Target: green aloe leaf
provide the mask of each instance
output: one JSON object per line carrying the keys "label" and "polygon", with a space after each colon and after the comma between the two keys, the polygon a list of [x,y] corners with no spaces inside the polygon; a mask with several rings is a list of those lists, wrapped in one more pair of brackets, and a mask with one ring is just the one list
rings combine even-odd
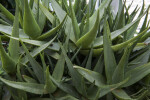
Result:
{"label": "green aloe leaf", "polygon": [[[54,22],[54,17],[49,11],[47,5],[46,7],[40,3],[39,2],[39,6],[44,15],[46,16],[48,20],[52,23]],[[44,4],[49,0],[43,0],[45,1]],[[37,0],[34,1],[37,3]]]}
{"label": "green aloe leaf", "polygon": [[[85,92],[83,81],[83,77],[81,77],[81,76],[73,67],[73,65],[70,59],[69,59],[63,46],[60,44],[61,49],[64,56],[64,58],[66,62],[68,68],[72,78],[73,83],[75,87],[78,91],[78,92],[82,94],[83,93],[84,94],[85,93],[84,90]],[[77,80],[78,80],[78,81],[77,82]]]}
{"label": "green aloe leaf", "polygon": [[80,98],[80,96],[73,86],[70,85],[62,82],[57,82],[54,78],[50,76],[51,79],[58,88],[71,95],[77,98]]}
{"label": "green aloe leaf", "polygon": [[12,74],[16,72],[16,62],[9,56],[7,54],[4,49],[2,45],[1,36],[0,39],[0,53],[2,65],[2,68],[8,73]]}
{"label": "green aloe leaf", "polygon": [[128,77],[130,77],[127,83],[122,86],[122,87],[126,87],[131,85],[135,83],[143,78],[150,73],[150,69],[149,66],[150,68],[150,63],[145,64],[143,65],[130,70],[125,73],[125,78]]}
{"label": "green aloe leaf", "polygon": [[72,2],[73,1],[69,0],[70,12],[71,10],[70,14],[71,13],[72,24],[74,31],[74,33],[76,37],[76,39],[78,39],[80,35],[80,31],[77,20],[75,14],[72,4]]}
{"label": "green aloe leaf", "polygon": [[44,87],[46,91],[50,92],[48,93],[53,93],[57,88],[54,84],[49,76],[50,76],[49,69],[47,66],[46,73],[46,78],[45,87]]}
{"label": "green aloe leaf", "polygon": [[115,96],[117,98],[120,100],[134,100],[136,99],[132,99],[124,90],[120,89],[115,89],[117,90],[113,90],[112,92]]}
{"label": "green aloe leaf", "polygon": [[130,50],[129,50],[131,45],[127,46],[127,47],[124,51],[124,53],[120,61],[119,62],[119,63],[116,68],[113,74],[112,79],[113,83],[117,83],[122,81],[123,79],[124,81],[125,68],[128,64],[128,58],[130,54]]}
{"label": "green aloe leaf", "polygon": [[[139,33],[136,37],[131,38],[131,39],[119,44],[115,45],[112,46],[113,51],[117,51],[125,47],[130,43],[131,43],[142,36],[143,35],[147,32],[148,29],[149,31],[149,28],[145,29],[143,32]],[[103,48],[98,48],[100,49],[93,49],[93,56],[97,56],[101,54],[103,50]],[[81,53],[85,55],[87,55],[89,51],[90,50],[81,50]]]}
{"label": "green aloe leaf", "polygon": [[[9,53],[10,57],[12,57],[15,62],[17,62],[19,57],[19,41],[15,40],[11,38],[9,44]],[[19,38],[19,6],[18,2],[16,2],[16,6],[15,15],[13,26],[12,35],[10,36],[15,37]]]}
{"label": "green aloe leaf", "polygon": [[91,16],[89,20],[89,26],[90,24],[89,29],[90,31],[92,27],[93,28],[94,25],[96,21],[96,17],[99,12],[99,21],[97,22],[100,22],[103,17],[104,13],[104,11],[109,5],[111,1],[112,0],[104,0],[99,7],[97,11],[96,10],[92,16]]}
{"label": "green aloe leaf", "polygon": [[103,76],[100,74],[96,72],[83,68],[78,66],[74,66],[75,69],[86,79],[90,82],[95,84],[95,85],[99,87],[100,86],[104,85],[105,81]]}
{"label": "green aloe leaf", "polygon": [[14,15],[7,10],[1,3],[0,5],[0,10],[9,20],[13,22],[14,20]]}
{"label": "green aloe leaf", "polygon": [[44,90],[44,85],[43,84],[29,83],[22,82],[18,82],[7,80],[1,77],[0,76],[0,80],[9,86],[17,89],[32,93],[37,94],[47,94],[47,91]]}
{"label": "green aloe leaf", "polygon": [[24,10],[23,25],[23,29],[25,33],[29,36],[34,39],[38,37],[39,35],[40,37],[41,31],[41,30],[36,21],[34,18],[33,14],[30,7],[29,8],[28,1],[26,0],[24,0],[25,7]]}
{"label": "green aloe leaf", "polygon": [[[1,32],[10,36],[12,35],[12,33],[13,27],[5,25],[0,24],[0,32]],[[19,29],[19,37],[22,38],[29,38],[23,31],[22,29]]]}
{"label": "green aloe leaf", "polygon": [[57,26],[54,28],[45,33],[37,38],[38,40],[42,40],[50,37],[51,35],[56,34],[57,31],[61,28],[62,28],[63,25],[67,17],[67,15],[66,15],[62,22]]}
{"label": "green aloe leaf", "polygon": [[[66,12],[59,5],[55,0],[51,0],[52,6],[58,18],[62,22],[65,16],[66,16]],[[74,42],[76,41],[76,38],[73,29],[71,18],[69,16],[67,16],[67,20],[66,20],[66,28],[65,28],[65,33],[66,35],[69,35],[71,40]],[[70,34],[70,35],[69,34]]]}
{"label": "green aloe leaf", "polygon": [[61,81],[61,79],[63,76],[64,71],[65,61],[63,54],[61,54],[60,57],[57,62],[52,75],[53,78],[58,81]]}
{"label": "green aloe leaf", "polygon": [[110,92],[111,92],[116,89],[123,85],[123,84],[128,83],[126,82],[130,79],[128,78],[127,78],[121,82],[116,84],[108,85],[101,86],[99,87],[100,89],[100,93],[99,98],[109,93]]}
{"label": "green aloe leaf", "polygon": [[99,12],[98,10],[97,17],[94,18],[96,18],[96,22],[95,23],[89,32],[88,32],[77,41],[76,44],[79,48],[81,46],[84,50],[84,48],[88,48],[94,40],[96,38],[97,34],[97,32],[99,24]]}
{"label": "green aloe leaf", "polygon": [[116,62],[113,50],[111,46],[112,45],[111,40],[111,36],[109,27],[108,23],[106,19],[106,13],[105,11],[104,18],[104,34],[103,38],[104,48],[104,56],[105,70],[106,76],[107,78],[107,82],[108,84],[112,83],[112,76],[114,72],[117,65]]}
{"label": "green aloe leaf", "polygon": [[31,55],[26,47],[22,41],[21,42],[21,43],[26,53],[27,57],[28,58],[30,63],[31,63],[32,68],[37,78],[40,83],[44,83],[44,75],[43,70],[41,66]]}
{"label": "green aloe leaf", "polygon": [[[48,48],[49,45],[53,43],[52,42],[57,38],[55,36],[53,39],[48,42],[44,44],[41,44],[40,47],[37,48],[30,52],[30,55],[33,57],[37,56],[37,55],[47,48]],[[29,60],[27,56],[25,56],[22,60],[21,62],[22,64],[26,64]]]}
{"label": "green aloe leaf", "polygon": [[[134,21],[124,26],[124,27],[113,32],[111,32],[111,40],[115,39],[116,37],[120,35],[126,31],[134,25],[144,16],[146,12],[145,12]],[[97,38],[96,38],[94,42],[94,47],[96,47],[94,48],[99,47],[103,45],[103,37],[102,36]]]}
{"label": "green aloe leaf", "polygon": [[34,79],[28,76],[24,75],[22,76],[24,80],[28,83],[36,83],[38,82]]}

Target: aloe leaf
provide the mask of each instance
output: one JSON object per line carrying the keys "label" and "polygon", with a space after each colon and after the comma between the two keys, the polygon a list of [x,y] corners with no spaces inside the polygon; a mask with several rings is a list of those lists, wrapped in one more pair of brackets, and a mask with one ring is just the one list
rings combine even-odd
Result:
{"label": "aloe leaf", "polygon": [[90,31],[88,32],[77,41],[76,44],[79,48],[80,45],[82,48],[88,48],[94,40],[96,37],[99,24],[99,11],[98,11],[95,24],[94,25]]}
{"label": "aloe leaf", "polygon": [[0,39],[0,53],[2,65],[2,67],[7,73],[12,74],[16,72],[16,62],[9,56],[7,54],[4,49],[2,45],[1,36]]}
{"label": "aloe leaf", "polygon": [[36,83],[38,82],[34,79],[28,76],[24,75],[22,76],[24,80],[28,83]]}
{"label": "aloe leaf", "polygon": [[65,83],[59,82],[57,82],[54,78],[50,76],[51,79],[58,88],[71,95],[77,98],[80,98],[80,96],[77,91],[73,88],[74,87],[70,85]]}
{"label": "aloe leaf", "polygon": [[104,10],[108,7],[111,1],[112,0],[106,0],[102,2],[97,11],[96,10],[92,16],[91,16],[89,20],[90,20],[89,23],[90,21],[89,26],[90,24],[89,29],[90,31],[92,27],[93,29],[94,23],[95,25],[97,13],[99,13],[99,21],[97,22],[100,22],[104,14]]}
{"label": "aloe leaf", "polygon": [[44,75],[42,67],[40,65],[31,55],[24,44],[23,44],[22,40],[21,43],[26,53],[27,57],[28,58],[30,63],[31,63],[32,68],[37,78],[40,83],[44,83]]}
{"label": "aloe leaf", "polygon": [[[13,27],[5,25],[0,24],[0,32],[4,33],[10,36],[11,36],[13,28]],[[29,38],[23,31],[22,29],[19,29],[19,37],[22,38]]]}
{"label": "aloe leaf", "polygon": [[33,14],[30,7],[29,8],[28,1],[26,0],[24,0],[25,7],[24,10],[23,25],[23,29],[26,34],[32,38],[34,38],[34,39],[38,37],[39,35],[40,37],[41,32],[40,28],[37,23],[35,19],[34,18]]}
{"label": "aloe leaf", "polygon": [[[42,10],[41,11],[40,2],[39,3],[38,5],[40,9],[39,9],[39,25],[42,31],[43,30],[46,23],[46,17]],[[44,0],[42,1],[42,5],[45,6],[47,8],[49,7],[49,0]],[[39,0],[40,1],[40,0]]]}
{"label": "aloe leaf", "polygon": [[[49,11],[47,5],[46,7],[40,3],[39,2],[39,6],[41,10],[50,22],[53,23],[54,21],[54,17]],[[44,4],[47,3],[47,0],[44,0]],[[37,3],[37,0],[34,1]]]}
{"label": "aloe leaf", "polygon": [[[139,23],[140,23],[140,19],[138,22],[137,21],[135,25],[133,25],[133,27],[128,30],[126,34],[125,40],[129,40],[129,39],[133,38],[136,31]],[[144,3],[143,1],[143,5],[140,13],[138,17],[142,15],[144,11]],[[147,11],[149,8],[145,11],[147,12]]]}
{"label": "aloe leaf", "polygon": [[92,47],[90,51],[86,65],[86,69],[91,69],[92,65],[91,62],[92,64],[92,59],[93,47]]}
{"label": "aloe leaf", "polygon": [[37,38],[38,40],[42,40],[48,38],[52,35],[56,33],[60,28],[62,28],[63,25],[67,17],[67,15],[66,15],[62,22],[56,27],[50,30]]}
{"label": "aloe leaf", "polygon": [[50,92],[48,93],[53,93],[56,89],[57,88],[54,84],[49,76],[50,76],[49,69],[47,66],[46,73],[46,78],[45,87],[44,87],[46,91]]}
{"label": "aloe leaf", "polygon": [[130,70],[139,66],[146,64],[148,62],[150,54],[150,50],[149,49],[143,53],[140,55],[139,55],[128,64],[128,70]]}
{"label": "aloe leaf", "polygon": [[[9,53],[10,57],[12,57],[15,62],[17,62],[19,57],[19,41],[15,40],[11,38],[9,44]],[[16,4],[16,8],[15,12],[16,10],[15,15],[13,27],[12,34],[11,36],[15,37],[19,37],[19,6],[18,8],[19,5],[17,1]]]}
{"label": "aloe leaf", "polygon": [[104,64],[103,53],[99,58],[93,70],[94,71],[99,73],[102,74],[104,68]]}
{"label": "aloe leaf", "polygon": [[[83,31],[81,35],[82,36],[89,32],[89,19],[90,17],[89,6],[87,8],[87,14],[83,17],[86,17],[86,22],[84,26],[85,27],[81,26],[84,28],[82,29]],[[82,19],[82,23],[80,24],[84,24],[84,19]]]}
{"label": "aloe leaf", "polygon": [[[134,41],[146,33],[146,31],[150,28],[145,29],[143,32],[139,33],[136,37],[134,37],[131,39],[119,44],[112,46],[113,51],[117,51],[125,47],[130,43]],[[93,49],[93,56],[97,56],[101,54],[103,50],[103,48],[98,48],[100,49]],[[90,50],[81,50],[81,53],[85,55],[87,55],[89,51]]]}
{"label": "aloe leaf", "polygon": [[[113,32],[111,32],[111,40],[115,39],[116,37],[120,35],[126,31],[138,22],[145,14],[144,12],[141,16],[140,16],[134,21],[128,24],[122,28]],[[99,47],[103,45],[103,37],[102,36],[97,38],[96,38],[94,42],[94,47],[96,47],[94,48]]]}
{"label": "aloe leaf", "polygon": [[[51,0],[52,6],[59,20],[62,22],[64,18],[66,15],[66,13],[59,5],[55,0]],[[71,34],[69,35],[71,40],[74,42],[76,41],[76,38],[73,30],[71,18],[68,16],[67,17],[66,24],[65,33],[66,35]]]}
{"label": "aloe leaf", "polygon": [[104,48],[104,56],[105,70],[106,76],[107,78],[107,82],[108,84],[112,83],[112,76],[114,72],[117,65],[116,62],[113,50],[111,46],[112,45],[111,40],[111,36],[109,27],[108,23],[106,19],[106,13],[105,11],[104,18],[104,34],[103,38]]}
{"label": "aloe leaf", "polygon": [[124,90],[120,89],[115,89],[117,90],[113,90],[112,92],[115,96],[117,98],[120,100],[134,100],[136,99],[132,99]]}
{"label": "aloe leaf", "polygon": [[47,91],[44,90],[44,85],[42,84],[31,83],[19,82],[12,81],[4,79],[1,77],[0,76],[0,80],[9,86],[17,89],[32,93],[37,94],[47,94]]}
{"label": "aloe leaf", "polygon": [[72,26],[73,24],[74,33],[76,37],[76,39],[78,39],[80,35],[80,31],[77,21],[74,10],[72,5],[72,1],[70,0],[69,0],[69,4],[71,12]]}
{"label": "aloe leaf", "polygon": [[65,59],[63,59],[64,57],[62,53],[60,56],[60,57],[57,62],[52,75],[53,78],[58,81],[61,81],[61,79],[63,76],[65,63]]}
{"label": "aloe leaf", "polygon": [[142,26],[140,30],[140,32],[144,31],[144,29],[148,28],[146,27],[148,19],[149,12],[148,14],[149,10],[150,6],[149,5],[147,12]]}
{"label": "aloe leaf", "polygon": [[138,41],[140,42],[144,42],[149,36],[150,38],[150,31],[146,33],[141,37],[142,38]]}
{"label": "aloe leaf", "polygon": [[[60,45],[61,49],[64,56],[64,58],[66,62],[68,68],[71,75],[74,86],[75,86],[79,93],[82,93],[80,94],[84,93],[84,87],[82,81],[83,83],[83,79],[79,73],[73,68],[73,64],[72,63],[68,57],[64,48],[60,43]],[[77,82],[77,80],[78,80],[78,81]]]}
{"label": "aloe leaf", "polygon": [[14,15],[9,12],[1,3],[0,6],[0,11],[2,11],[2,12],[10,21],[14,21]]}
{"label": "aloe leaf", "polygon": [[[145,64],[143,65],[130,70],[129,71],[125,73],[125,78],[128,77],[130,77],[127,83],[126,83],[121,87],[126,87],[131,85],[135,83],[143,78],[150,73],[150,69],[149,66],[150,68],[150,63]],[[142,73],[142,74],[141,75],[141,73]]]}
{"label": "aloe leaf", "polygon": [[[30,53],[31,56],[34,57],[36,56],[41,52],[47,48],[48,48],[48,47],[56,38],[55,36],[53,39],[48,42],[44,44],[40,45],[41,46],[35,49],[31,52]],[[27,56],[26,56],[22,59],[21,63],[23,64],[26,64],[29,60]]]}
{"label": "aloe leaf", "polygon": [[99,87],[100,86],[104,85],[105,81],[102,75],[96,72],[83,68],[78,66],[74,66],[75,69],[86,79],[90,82],[95,84],[95,85]]}
{"label": "aloe leaf", "polygon": [[99,98],[109,93],[110,92],[111,92],[116,89],[123,85],[123,84],[128,83],[126,82],[130,79],[128,78],[127,78],[121,82],[116,84],[108,85],[101,86],[99,87],[101,91],[100,90]]}
{"label": "aloe leaf", "polygon": [[119,63],[116,68],[113,74],[112,79],[113,83],[117,83],[122,81],[124,78],[125,71],[125,67],[126,67],[128,62],[128,58],[130,54],[130,50],[129,50],[131,45],[127,46],[127,47],[124,51],[124,53],[120,61],[119,62]]}

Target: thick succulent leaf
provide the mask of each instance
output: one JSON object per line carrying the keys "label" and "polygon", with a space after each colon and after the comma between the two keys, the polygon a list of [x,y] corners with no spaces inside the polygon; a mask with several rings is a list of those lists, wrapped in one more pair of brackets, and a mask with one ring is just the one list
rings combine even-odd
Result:
{"label": "thick succulent leaf", "polygon": [[[83,79],[79,73],[73,68],[73,65],[70,59],[69,59],[63,46],[60,44],[61,49],[64,56],[64,58],[66,62],[68,68],[71,76],[72,78],[73,83],[76,88],[77,89],[79,93],[84,93],[85,88],[84,90],[84,88]],[[78,80],[78,81],[77,82],[77,80]]]}
{"label": "thick succulent leaf", "polygon": [[[55,0],[51,0],[52,6],[59,20],[62,22],[64,18],[66,15],[66,13],[59,5]],[[70,38],[74,43],[76,40],[75,35],[73,29],[71,18],[68,16],[67,17],[66,24],[65,33],[66,35],[70,34]]]}
{"label": "thick succulent leaf", "polygon": [[[125,40],[129,40],[129,39],[133,38],[136,31],[140,22],[140,19],[138,22],[137,21],[135,25],[133,25],[133,27],[128,30],[125,36]],[[145,5],[143,0],[143,3],[142,8],[138,17],[142,15],[144,11]],[[147,12],[147,11],[149,8],[146,10],[146,14]]]}
{"label": "thick succulent leaf", "polygon": [[148,15],[150,14],[148,13],[149,11],[150,6],[149,6],[144,20],[143,23],[142,28],[141,26],[140,32],[144,31],[147,27]]}
{"label": "thick succulent leaf", "polygon": [[63,54],[61,54],[60,57],[57,62],[52,75],[53,78],[58,81],[61,81],[61,79],[63,76],[64,71],[65,61]]}
{"label": "thick succulent leaf", "polygon": [[93,70],[94,71],[99,73],[102,74],[104,68],[104,64],[103,53],[99,58]]}
{"label": "thick succulent leaf", "polygon": [[[49,11],[47,5],[46,7],[40,3],[39,2],[39,6],[41,10],[50,22],[53,23],[54,21],[54,17]],[[43,3],[47,2],[47,0],[43,0],[46,1]],[[37,0],[34,1],[37,3]]]}
{"label": "thick succulent leaf", "polygon": [[78,24],[75,14],[72,4],[72,2],[73,1],[69,0],[70,11],[71,15],[72,24],[74,31],[74,33],[76,37],[76,39],[78,39],[80,34],[80,30]]}
{"label": "thick succulent leaf", "polygon": [[[39,9],[39,19],[38,22],[39,22],[39,26],[41,28],[42,31],[43,30],[46,23],[46,17],[42,10],[41,11],[40,2],[39,3],[38,5],[40,9]],[[42,4],[44,6],[47,8],[49,7],[49,0],[42,0]],[[40,1],[40,0],[39,0]]]}
{"label": "thick succulent leaf", "polygon": [[[128,24],[122,28],[117,30],[113,32],[111,32],[111,40],[115,39],[116,37],[120,35],[126,31],[138,22],[145,14],[144,12],[143,14],[134,21]],[[103,45],[103,37],[102,36],[97,38],[96,38],[94,42],[94,47],[99,47]]]}
{"label": "thick succulent leaf", "polygon": [[[6,34],[6,36],[15,40],[21,41],[20,40],[23,42],[30,44],[30,45],[41,46],[47,43],[46,41],[35,40],[29,39],[19,38],[8,36]],[[59,51],[60,47],[58,43],[57,42],[53,42],[51,46],[47,47],[48,49],[56,51]],[[54,38],[56,38],[55,36]],[[52,40],[53,40],[53,39],[52,38]]]}
{"label": "thick succulent leaf", "polygon": [[125,78],[128,77],[130,77],[128,82],[123,85],[122,87],[126,87],[132,85],[143,78],[150,73],[150,63],[145,64],[143,65],[130,70],[129,71],[125,73]]}
{"label": "thick succulent leaf", "polygon": [[86,65],[86,69],[91,69],[92,68],[92,64],[90,63],[92,63],[92,59],[93,47],[92,47],[89,54]]}
{"label": "thick succulent leaf", "polygon": [[[53,38],[53,39],[48,42],[44,44],[41,44],[40,47],[37,48],[30,52],[30,55],[33,57],[37,56],[37,55],[47,48],[48,48],[49,45],[54,41],[56,37]],[[26,56],[22,59],[21,63],[23,64],[26,64],[29,60],[27,56]]]}
{"label": "thick succulent leaf", "polygon": [[26,34],[32,38],[38,38],[36,37],[40,36],[41,32],[41,30],[34,17],[30,7],[29,8],[28,0],[24,0],[25,7],[24,10],[23,25],[23,29]]}
{"label": "thick succulent leaf", "polygon": [[127,78],[121,82],[116,84],[108,85],[101,86],[99,87],[100,89],[100,93],[99,98],[105,95],[114,90],[118,88],[124,84],[127,83],[127,82],[129,78]]}
{"label": "thick succulent leaf", "polygon": [[[19,41],[15,40],[11,38],[9,42],[9,48],[8,46],[10,58],[11,56],[15,62],[17,62],[19,57]],[[10,36],[17,37],[19,38],[19,6],[18,2],[16,2],[16,6],[15,15],[13,26],[12,35]]]}
{"label": "thick succulent leaf", "polygon": [[[13,27],[5,25],[0,24],[0,32],[4,33],[10,36],[11,36],[13,28]],[[23,31],[22,29],[19,29],[19,37],[22,38],[29,38]]]}
{"label": "thick succulent leaf", "polygon": [[143,53],[144,54],[139,55],[128,64],[127,70],[129,70],[137,67],[145,64],[149,61],[150,52],[149,48],[148,50]]}
{"label": "thick succulent leaf", "polygon": [[70,85],[62,82],[57,82],[54,78],[50,76],[51,79],[58,88],[71,95],[77,98],[80,98],[80,96],[73,86]]}
{"label": "thick succulent leaf", "polygon": [[24,75],[22,76],[24,80],[28,83],[36,83],[38,82],[34,79],[28,76]]}
{"label": "thick succulent leaf", "polygon": [[29,83],[22,82],[18,82],[7,80],[1,77],[0,76],[0,80],[6,84],[7,85],[14,88],[28,92],[36,94],[47,94],[47,91],[44,90],[44,85],[43,84]]}
{"label": "thick succulent leaf", "polygon": [[111,36],[109,27],[108,23],[106,19],[106,13],[105,11],[104,18],[104,34],[103,38],[104,48],[104,56],[105,70],[107,81],[108,84],[112,83],[112,77],[116,67],[117,66],[113,50],[111,46],[112,45],[111,40]]}
{"label": "thick succulent leaf", "polygon": [[78,66],[74,66],[75,69],[86,79],[90,82],[95,84],[95,85],[99,87],[100,86],[104,85],[105,81],[102,75],[96,72],[83,68]]}
{"label": "thick succulent leaf", "polygon": [[97,35],[97,32],[99,24],[99,12],[98,10],[97,17],[94,18],[96,18],[96,22],[95,23],[89,32],[88,32],[77,41],[76,44],[79,48],[81,46],[84,50],[84,48],[88,48],[95,39]]}
{"label": "thick succulent leaf", "polygon": [[13,22],[14,20],[14,15],[7,10],[1,3],[0,5],[0,10],[9,20]]}
{"label": "thick succulent leaf", "polygon": [[132,99],[124,90],[120,89],[115,89],[117,90],[113,90],[112,92],[115,96],[117,98],[120,100],[134,100],[136,99]]}
{"label": "thick succulent leaf", "polygon": [[122,81],[123,80],[124,80],[125,67],[127,66],[128,62],[128,58],[130,54],[130,50],[129,50],[131,45],[127,46],[127,47],[124,51],[124,53],[120,61],[119,62],[119,63],[116,68],[114,72],[112,77],[112,81],[114,84]]}
{"label": "thick succulent leaf", "polygon": [[43,70],[41,66],[31,55],[26,47],[21,40],[21,43],[26,53],[27,57],[28,58],[30,63],[31,63],[32,68],[37,78],[40,83],[44,83],[44,75]]}
{"label": "thick succulent leaf", "polygon": [[112,0],[104,0],[99,7],[97,11],[96,10],[92,16],[91,16],[89,20],[90,20],[89,23],[90,26],[89,27],[90,31],[92,27],[93,29],[94,23],[95,25],[97,13],[99,13],[99,21],[97,22],[100,22],[104,14],[104,10],[108,7],[111,1]]}
{"label": "thick succulent leaf", "polygon": [[[131,39],[119,44],[112,46],[113,51],[117,51],[125,47],[130,43],[131,43],[137,39],[139,38],[146,33],[149,28],[145,29],[143,32],[139,33],[136,37],[131,38]],[[103,48],[98,48],[100,49],[93,49],[93,56],[97,56],[101,54],[103,50]],[[89,51],[90,50],[81,50],[81,53],[85,55],[87,55]]]}
{"label": "thick succulent leaf", "polygon": [[46,90],[50,93],[53,93],[56,89],[56,87],[49,76],[50,76],[49,69],[47,66],[46,73],[46,77],[45,88],[44,86],[45,90]]}
{"label": "thick succulent leaf", "polygon": [[0,39],[0,55],[2,64],[2,68],[7,72],[5,73],[11,73],[11,74],[16,72],[16,62],[9,56],[7,54],[3,47],[1,39],[1,36]]}
{"label": "thick succulent leaf", "polygon": [[45,33],[37,38],[38,40],[42,40],[50,37],[51,35],[56,34],[57,31],[61,28],[62,28],[63,25],[67,17],[67,15],[66,15],[62,22],[57,26],[54,28]]}

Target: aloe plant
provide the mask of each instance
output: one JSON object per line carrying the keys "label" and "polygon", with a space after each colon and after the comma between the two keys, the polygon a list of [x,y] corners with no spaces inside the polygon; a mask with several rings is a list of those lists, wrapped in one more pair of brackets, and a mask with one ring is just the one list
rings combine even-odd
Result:
{"label": "aloe plant", "polygon": [[[149,29],[149,21],[148,17],[149,7],[145,10],[144,2],[137,19],[133,19],[140,9],[137,6],[130,15],[128,11],[132,5],[127,6],[125,1],[119,1],[119,7],[116,14],[111,10],[111,4],[112,0],[104,0],[98,4],[98,9],[95,9],[97,0],[91,0],[87,4],[86,0],[75,0],[75,3],[71,0],[15,0],[15,14],[13,14],[6,9],[4,5],[0,4],[0,30],[1,34],[0,39],[0,67],[0,95],[2,99],[7,98],[14,100],[54,100],[52,99],[61,100],[117,100],[145,100],[149,98],[150,72],[150,51],[149,38],[150,34]],[[143,16],[145,17],[143,24],[139,32],[137,30],[140,21]],[[137,37],[133,35],[137,33]],[[9,44],[4,44],[6,42]]]}

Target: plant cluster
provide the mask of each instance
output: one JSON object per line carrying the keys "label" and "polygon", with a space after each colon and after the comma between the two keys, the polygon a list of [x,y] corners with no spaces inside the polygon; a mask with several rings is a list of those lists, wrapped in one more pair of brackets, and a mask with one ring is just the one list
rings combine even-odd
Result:
{"label": "plant cluster", "polygon": [[[149,13],[149,7],[145,9],[144,2],[141,9],[137,6],[132,13],[128,13],[132,5],[126,6],[126,1],[120,0],[117,15],[113,13],[111,5],[112,0],[99,0],[98,9],[95,9],[96,3],[97,0],[91,0],[87,4],[86,0],[75,0],[74,4],[71,0],[14,0],[15,4],[15,14],[13,14],[4,7],[4,5],[0,4],[0,59],[0,97],[3,100],[144,100],[149,99],[150,94],[149,90],[150,82],[150,40],[148,37],[150,36],[148,15]],[[137,31],[140,21],[143,16],[145,16],[142,27]],[[137,15],[139,11],[141,13]],[[135,16],[139,16],[136,19]]]}

